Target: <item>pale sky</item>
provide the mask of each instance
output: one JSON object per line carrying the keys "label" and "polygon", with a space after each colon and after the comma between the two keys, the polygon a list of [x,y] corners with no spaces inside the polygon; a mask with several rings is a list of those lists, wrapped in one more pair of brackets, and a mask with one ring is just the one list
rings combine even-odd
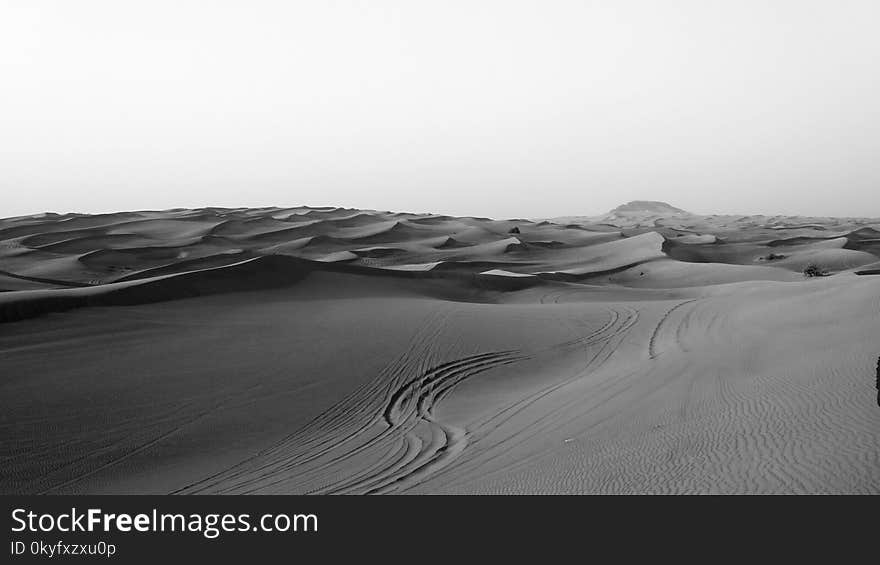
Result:
{"label": "pale sky", "polygon": [[89,212],[207,206],[327,205],[498,217],[542,217],[600,213],[631,199],[663,200],[694,212],[880,216],[880,3],[876,1],[550,0],[382,1],[88,1],[0,0],[0,217],[39,212]]}

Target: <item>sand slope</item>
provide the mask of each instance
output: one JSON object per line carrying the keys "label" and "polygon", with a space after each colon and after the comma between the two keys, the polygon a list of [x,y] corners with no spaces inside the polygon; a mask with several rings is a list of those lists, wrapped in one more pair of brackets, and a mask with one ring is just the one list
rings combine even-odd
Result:
{"label": "sand slope", "polygon": [[[753,217],[698,217],[652,204],[646,211],[631,205],[602,222],[650,224],[642,227],[484,219],[329,208],[201,209],[97,215],[51,215],[0,220],[0,487],[3,493],[708,493],[880,493],[880,417],[873,371],[880,351],[880,276],[871,275],[880,260],[870,221]],[[820,264],[831,276],[806,279],[799,271],[809,262]]]}

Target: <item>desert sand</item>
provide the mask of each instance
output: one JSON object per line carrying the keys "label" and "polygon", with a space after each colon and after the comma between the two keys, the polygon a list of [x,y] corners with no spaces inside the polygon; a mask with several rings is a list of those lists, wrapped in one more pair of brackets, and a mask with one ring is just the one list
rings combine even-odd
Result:
{"label": "desert sand", "polygon": [[[502,220],[339,208],[185,209],[92,215],[49,214],[0,220],[0,493],[332,493],[337,494],[432,493],[880,493],[880,417],[874,376],[880,345],[880,219],[697,215],[657,202],[632,202],[601,216]],[[827,276],[805,277],[808,265]]]}

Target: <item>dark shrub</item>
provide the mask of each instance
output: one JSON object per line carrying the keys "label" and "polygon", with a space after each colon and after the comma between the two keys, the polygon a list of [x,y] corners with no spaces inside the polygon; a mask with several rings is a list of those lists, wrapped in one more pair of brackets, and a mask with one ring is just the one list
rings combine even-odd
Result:
{"label": "dark shrub", "polygon": [[819,277],[828,276],[828,273],[816,265],[811,263],[804,268],[803,273],[805,277]]}

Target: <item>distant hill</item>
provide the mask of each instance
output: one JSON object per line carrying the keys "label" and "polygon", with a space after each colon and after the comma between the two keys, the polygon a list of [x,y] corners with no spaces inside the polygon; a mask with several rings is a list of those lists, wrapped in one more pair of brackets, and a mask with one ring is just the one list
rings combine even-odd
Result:
{"label": "distant hill", "polygon": [[696,217],[695,215],[682,209],[673,206],[667,203],[659,201],[636,200],[621,205],[601,216],[570,216],[554,218],[551,220],[557,223],[604,223],[622,227],[628,227],[642,225],[652,225],[655,220],[666,219],[680,219]]}
{"label": "distant hill", "polygon": [[625,226],[650,224],[659,219],[679,219],[693,217],[693,214],[664,202],[656,201],[632,201],[615,208],[600,218],[601,222],[617,225]]}
{"label": "distant hill", "polygon": [[610,211],[608,215],[649,214],[654,215],[689,214],[689,212],[660,201],[646,201],[636,200],[619,206]]}

